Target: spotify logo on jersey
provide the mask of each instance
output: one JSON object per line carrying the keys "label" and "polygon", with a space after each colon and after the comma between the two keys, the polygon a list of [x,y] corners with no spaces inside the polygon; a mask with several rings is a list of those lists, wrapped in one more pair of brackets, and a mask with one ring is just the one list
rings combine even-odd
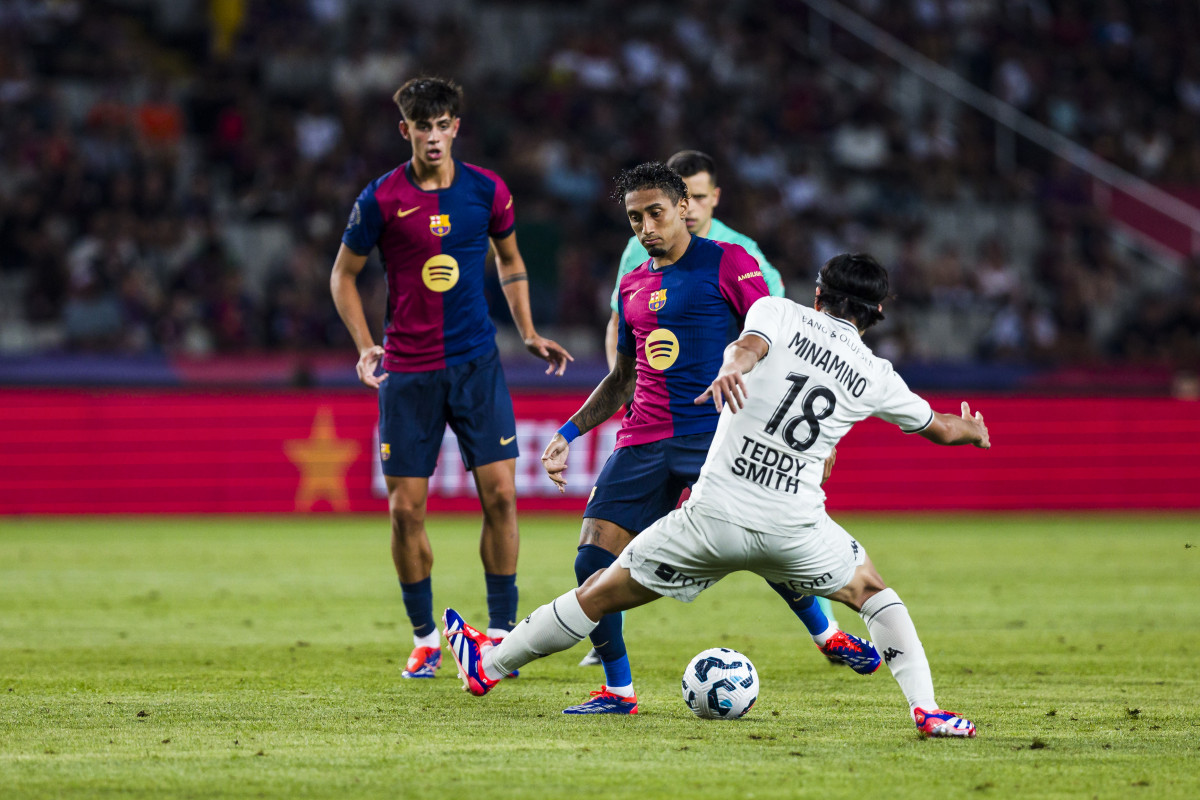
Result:
{"label": "spotify logo on jersey", "polygon": [[455,286],[459,278],[458,262],[451,255],[439,254],[428,259],[424,264],[422,270],[422,278],[426,287],[432,291],[441,293],[449,290]]}
{"label": "spotify logo on jersey", "polygon": [[662,327],[651,332],[647,337],[645,347],[646,358],[651,367],[660,371],[666,370],[673,365],[679,354],[679,343],[677,337],[669,330]]}

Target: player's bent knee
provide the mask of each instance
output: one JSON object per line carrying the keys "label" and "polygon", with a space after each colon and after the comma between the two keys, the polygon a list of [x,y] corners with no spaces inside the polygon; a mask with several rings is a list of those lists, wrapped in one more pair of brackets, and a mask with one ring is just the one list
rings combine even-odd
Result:
{"label": "player's bent knee", "polygon": [[514,486],[500,488],[494,488],[480,495],[480,500],[484,513],[493,519],[515,517],[516,511],[516,494]]}
{"label": "player's bent knee", "polygon": [[424,527],[426,512],[425,503],[415,503],[393,500],[389,504],[389,508],[393,530],[400,535],[407,535],[421,531]]}
{"label": "player's bent knee", "polygon": [[601,548],[611,553],[615,556],[620,554],[633,539],[635,534],[616,524],[608,521],[589,517],[584,519],[580,535],[579,546],[583,547],[589,545]]}

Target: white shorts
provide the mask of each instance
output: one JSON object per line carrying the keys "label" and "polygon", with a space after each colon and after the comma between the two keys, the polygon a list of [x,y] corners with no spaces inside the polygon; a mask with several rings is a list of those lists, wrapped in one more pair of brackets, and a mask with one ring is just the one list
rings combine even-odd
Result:
{"label": "white shorts", "polygon": [[707,516],[685,504],[642,531],[625,549],[616,561],[619,566],[629,569],[634,580],[654,592],[690,603],[704,590],[729,574],[741,570],[751,571],[774,583],[780,583],[799,594],[827,596],[848,584],[857,566],[865,563],[866,550],[825,513],[812,525],[782,533],[767,533],[748,529],[734,523]]}

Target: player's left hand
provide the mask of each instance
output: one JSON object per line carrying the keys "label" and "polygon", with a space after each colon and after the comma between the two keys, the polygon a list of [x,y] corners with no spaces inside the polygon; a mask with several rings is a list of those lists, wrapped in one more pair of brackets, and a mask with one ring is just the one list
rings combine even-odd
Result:
{"label": "player's left hand", "polygon": [[547,361],[549,365],[545,374],[563,375],[568,362],[574,360],[567,350],[553,340],[535,334],[524,340],[524,344],[529,351]]}
{"label": "player's left hand", "polygon": [[719,414],[726,403],[730,406],[731,413],[735,413],[744,406],[745,399],[748,397],[741,370],[734,370],[727,373],[723,372],[719,374],[705,392],[694,400],[695,405],[704,405],[711,397]]}
{"label": "player's left hand", "polygon": [[561,493],[564,493],[567,483],[563,473],[566,469],[569,450],[569,444],[561,433],[556,433],[546,448],[541,458],[542,464],[551,480],[555,483]]}

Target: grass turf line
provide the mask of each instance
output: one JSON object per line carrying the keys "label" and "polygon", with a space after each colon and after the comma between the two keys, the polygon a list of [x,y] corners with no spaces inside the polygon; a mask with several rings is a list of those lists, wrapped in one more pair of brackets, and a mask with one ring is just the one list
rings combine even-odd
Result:
{"label": "grass turf line", "polygon": [[[600,669],[575,667],[584,647],[537,662],[481,701],[461,693],[450,659],[434,681],[402,681],[398,675],[411,643],[388,553],[384,519],[347,517],[7,519],[0,522],[0,794],[7,796],[391,796],[418,791],[446,797],[608,797],[633,790],[641,797],[847,797],[880,791],[895,799],[953,790],[974,797],[1200,797],[1200,677],[1194,663],[1200,647],[1200,538],[1194,516],[978,516],[846,516],[844,521],[909,607],[928,651],[940,702],[978,722],[980,737],[970,742],[919,740],[887,669],[867,678],[825,665],[798,622],[758,577],[742,574],[723,581],[689,607],[667,599],[628,614],[627,635],[642,712],[635,718],[568,718],[559,713],[603,682]],[[760,699],[747,718],[733,723],[695,721],[680,699],[679,677],[690,656],[709,646],[732,646],[751,657],[763,678]],[[431,517],[436,609],[452,603],[473,623],[486,624],[476,517]],[[520,580],[523,614],[570,587],[578,518],[524,516]],[[866,634],[858,616],[839,606],[839,619],[848,630]]]}

